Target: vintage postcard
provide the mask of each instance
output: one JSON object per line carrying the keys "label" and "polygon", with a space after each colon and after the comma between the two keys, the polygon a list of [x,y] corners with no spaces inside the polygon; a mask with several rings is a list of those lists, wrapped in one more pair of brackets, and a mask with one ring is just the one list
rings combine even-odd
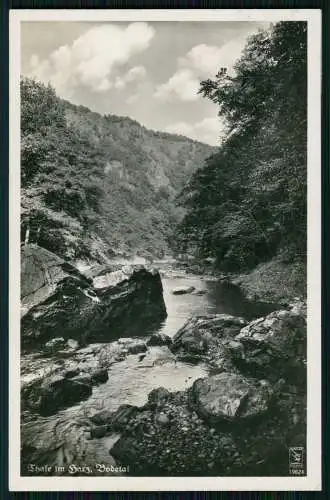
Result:
{"label": "vintage postcard", "polygon": [[10,415],[9,484],[12,491],[251,490],[258,491],[321,490],[321,131],[321,10],[240,10],[11,10],[10,17]]}

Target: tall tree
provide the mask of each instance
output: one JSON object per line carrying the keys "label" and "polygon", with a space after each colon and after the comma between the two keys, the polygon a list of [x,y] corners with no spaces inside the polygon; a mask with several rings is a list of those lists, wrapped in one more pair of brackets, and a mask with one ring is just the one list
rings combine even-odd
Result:
{"label": "tall tree", "polygon": [[179,245],[183,248],[192,243],[199,254],[215,256],[220,267],[229,270],[250,268],[280,252],[289,259],[304,259],[306,251],[306,201],[307,179],[306,171],[307,153],[307,27],[305,22],[281,22],[266,30],[260,31],[248,40],[242,55],[235,65],[233,75],[223,67],[214,78],[201,82],[200,93],[219,106],[219,115],[227,125],[227,134],[218,152],[194,175],[190,184],[182,194],[181,201],[189,211],[177,231]]}

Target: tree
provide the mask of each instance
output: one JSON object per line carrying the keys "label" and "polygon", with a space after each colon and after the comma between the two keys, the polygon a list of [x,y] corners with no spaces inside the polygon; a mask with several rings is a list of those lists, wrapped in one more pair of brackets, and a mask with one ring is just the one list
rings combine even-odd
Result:
{"label": "tree", "polygon": [[215,256],[220,267],[231,270],[250,268],[283,250],[293,258],[305,259],[306,230],[307,98],[307,27],[305,22],[281,22],[252,36],[247,43],[241,57],[234,66],[234,74],[230,75],[222,68],[214,79],[201,82],[200,93],[219,106],[219,114],[227,126],[227,134],[218,152],[199,169],[181,195],[181,203],[189,209],[178,231],[178,240],[182,234],[182,246],[186,245],[190,238],[197,246],[198,252]]}

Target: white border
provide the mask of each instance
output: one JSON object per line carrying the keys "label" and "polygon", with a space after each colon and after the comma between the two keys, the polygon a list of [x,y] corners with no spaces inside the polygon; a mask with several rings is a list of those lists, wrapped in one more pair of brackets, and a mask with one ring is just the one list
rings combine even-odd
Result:
{"label": "white border", "polygon": [[[10,10],[10,157],[9,180],[9,239],[10,243],[9,258],[9,354],[9,394],[13,396],[9,402],[9,491],[201,491],[298,491],[321,490],[321,298],[321,10],[313,9],[202,10]],[[144,478],[126,477],[20,477],[20,470],[20,316],[20,112],[19,91],[20,69],[20,21],[164,21],[255,21],[276,22],[282,20],[308,20],[308,241],[308,382],[307,397],[308,401],[307,420],[307,477],[148,477]]]}

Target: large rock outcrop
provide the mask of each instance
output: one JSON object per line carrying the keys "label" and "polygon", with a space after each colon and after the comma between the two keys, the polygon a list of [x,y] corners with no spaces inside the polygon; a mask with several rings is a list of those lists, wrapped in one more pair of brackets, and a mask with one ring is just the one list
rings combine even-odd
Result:
{"label": "large rock outcrop", "polygon": [[212,349],[222,343],[221,357],[225,360],[225,366],[215,374],[195,381],[191,388],[183,392],[171,393],[163,388],[150,392],[147,405],[136,409],[120,427],[121,437],[109,451],[119,464],[130,464],[130,475],[203,475],[236,476],[250,475],[261,476],[288,476],[288,449],[293,446],[306,447],[306,389],[304,385],[306,334],[306,310],[304,304],[295,304],[290,310],[277,311],[246,325],[244,320],[218,316],[191,319],[175,336],[172,349],[182,355],[186,352],[213,366],[214,357]]}
{"label": "large rock outcrop", "polygon": [[233,339],[247,323],[243,318],[233,316],[226,314],[209,314],[211,315],[199,316],[190,318],[176,334],[173,339],[173,343],[171,347],[172,352],[176,354],[178,358],[184,361],[195,362],[205,361],[210,364],[216,367],[220,367],[224,366],[225,360],[225,354],[224,347],[226,339]]}
{"label": "large rock outcrop", "polygon": [[196,380],[192,387],[191,396],[191,404],[199,415],[206,420],[215,424],[225,421],[245,421],[249,419],[262,416],[268,409],[273,391],[270,385],[265,381],[260,384],[252,379],[248,379],[240,374],[222,372],[222,373],[203,379]]}
{"label": "large rock outcrop", "polygon": [[54,293],[58,284],[64,279],[70,277],[75,278],[80,281],[80,285],[84,288],[90,287],[92,280],[87,278],[82,274],[76,268],[48,250],[35,244],[29,244],[21,247],[21,311],[22,315],[26,314],[32,307],[44,301]]}
{"label": "large rock outcrop", "polygon": [[231,358],[241,371],[246,372],[258,378],[265,377],[275,380],[281,377],[292,380],[296,383],[304,381],[306,370],[307,341],[306,328],[306,311],[303,304],[298,303],[289,310],[276,311],[266,316],[253,321],[243,328],[237,336],[227,345]]}
{"label": "large rock outcrop", "polygon": [[96,288],[93,283],[72,266],[48,251],[35,245],[29,245],[22,248],[22,298],[23,315],[21,321],[21,335],[23,344],[42,344],[55,337],[62,337],[66,339],[76,339],[83,343],[87,341],[104,341],[119,336],[128,336],[134,327],[134,333],[145,333],[146,324],[163,320],[167,315],[163,297],[161,280],[158,271],[147,270],[142,266],[131,266],[119,275],[116,270],[116,277],[107,276],[102,282],[105,286],[100,286],[100,278]]}

